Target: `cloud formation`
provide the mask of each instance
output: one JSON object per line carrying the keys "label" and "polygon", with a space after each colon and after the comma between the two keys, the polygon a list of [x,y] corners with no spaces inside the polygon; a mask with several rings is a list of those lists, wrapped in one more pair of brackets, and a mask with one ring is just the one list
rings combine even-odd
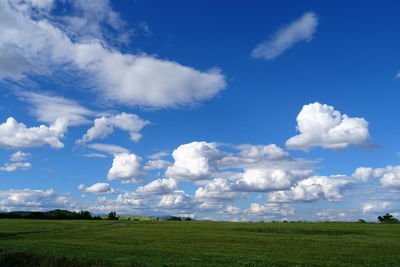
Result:
{"label": "cloud formation", "polygon": [[25,210],[28,211],[39,211],[43,210],[45,211],[58,208],[63,209],[74,209],[75,203],[70,197],[61,195],[57,195],[54,190],[50,189],[45,191],[43,190],[21,189],[11,189],[6,191],[0,191],[0,210],[5,211]]}
{"label": "cloud formation", "polygon": [[[20,62],[20,66],[4,65],[0,67],[0,76],[18,77],[23,75],[38,74],[36,70],[45,69],[48,74],[50,69],[68,71],[68,69],[77,70],[88,74],[87,78],[92,85],[94,92],[101,94],[101,99],[128,106],[134,106],[158,108],[165,108],[186,105],[209,99],[215,96],[226,86],[225,78],[217,67],[206,71],[200,71],[173,61],[159,59],[150,55],[140,54],[126,54],[116,49],[99,34],[95,26],[103,22],[117,29],[121,23],[119,17],[110,9],[107,1],[102,1],[104,7],[98,12],[86,7],[87,3],[78,6],[82,12],[76,17],[53,17],[51,11],[57,4],[39,5],[34,1],[22,2],[0,1],[0,16],[2,20],[0,27],[0,47],[10,50],[6,56],[9,62]],[[73,3],[81,3],[80,0]]]}
{"label": "cloud formation", "polygon": [[384,168],[379,168],[375,169],[363,167],[357,168],[353,175],[354,178],[361,180],[365,182],[371,179],[379,179],[380,183],[385,187],[393,188],[397,188],[400,189],[400,166],[387,166]]}
{"label": "cloud formation", "polygon": [[139,118],[136,114],[128,114],[124,112],[120,114],[113,116],[105,116],[98,118],[94,120],[94,126],[87,130],[87,131],[81,139],[77,140],[77,144],[83,144],[99,138],[104,139],[114,131],[114,128],[118,128],[122,130],[128,131],[130,135],[130,139],[134,141],[138,141],[142,136],[139,132],[143,127],[150,123],[149,121],[143,120]]}
{"label": "cloud formation", "polygon": [[343,199],[342,191],[352,182],[348,177],[340,175],[327,177],[328,176],[314,176],[300,181],[289,190],[272,192],[268,194],[269,202],[299,202],[316,201],[321,199],[325,199],[329,201],[338,201]]}
{"label": "cloud formation", "polygon": [[142,159],[134,154],[124,153],[114,154],[114,159],[111,167],[108,173],[107,178],[109,180],[119,180],[123,183],[141,183],[144,176],[141,170],[141,165]]}
{"label": "cloud formation", "polygon": [[79,190],[82,192],[94,194],[117,194],[118,192],[118,191],[110,187],[111,186],[107,183],[96,183],[89,187],[86,187],[82,184],[78,186],[78,190]]}
{"label": "cloud formation", "polygon": [[59,139],[63,137],[66,130],[67,124],[66,120],[62,119],[57,119],[53,124],[49,126],[41,125],[38,127],[32,127],[28,128],[25,124],[17,122],[13,117],[9,117],[6,122],[0,124],[0,147],[8,149],[17,149],[33,147],[38,147],[47,144],[54,148],[62,148],[64,145]]}
{"label": "cloud formation", "polygon": [[25,170],[32,167],[32,164],[28,162],[15,162],[13,163],[5,163],[3,167],[0,167],[0,171],[2,171],[11,172],[16,171],[20,169]]}
{"label": "cloud formation", "polygon": [[301,16],[298,20],[296,20],[287,26],[282,28],[273,36],[269,40],[262,43],[257,46],[252,52],[252,56],[256,58],[263,58],[267,60],[273,59],[277,57],[290,48],[295,44],[301,41],[311,41],[316,30],[318,23],[318,19],[315,13],[311,12],[307,12]]}
{"label": "cloud formation", "polygon": [[30,157],[31,155],[30,153],[26,153],[21,151],[18,151],[14,153],[10,156],[10,161],[15,162],[23,161]]}
{"label": "cloud formation", "polygon": [[368,140],[370,137],[368,129],[368,123],[364,118],[350,117],[345,114],[341,115],[339,111],[335,110],[334,107],[316,102],[315,103],[304,105],[297,117],[297,129],[300,133],[300,134],[291,138],[286,142],[287,149],[308,151],[313,147],[319,146],[323,148],[338,149],[342,149],[347,147],[350,145],[355,145],[359,146],[368,145]]}
{"label": "cloud formation", "polygon": [[58,96],[51,96],[49,95],[30,92],[20,92],[19,95],[22,99],[32,105],[30,109],[32,113],[39,121],[51,124],[53,124],[57,119],[62,118],[67,121],[69,126],[76,126],[84,124],[89,124],[90,120],[86,117],[96,115],[94,112],[80,105],[75,101]]}
{"label": "cloud formation", "polygon": [[225,154],[217,149],[217,145],[215,143],[199,142],[194,142],[182,145],[173,151],[172,155],[175,161],[173,165],[169,167],[166,172],[166,176],[169,177],[184,181],[191,181],[191,182],[209,179],[213,172],[218,169],[218,160],[223,158]]}

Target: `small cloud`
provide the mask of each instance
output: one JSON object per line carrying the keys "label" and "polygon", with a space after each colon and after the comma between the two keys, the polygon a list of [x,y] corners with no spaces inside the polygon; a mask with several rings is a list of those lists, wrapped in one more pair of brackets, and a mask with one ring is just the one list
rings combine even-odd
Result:
{"label": "small cloud", "polygon": [[11,155],[10,160],[10,161],[14,162],[18,162],[23,161],[30,157],[31,155],[30,153],[26,153],[19,151],[15,152],[15,153]]}
{"label": "small cloud", "polygon": [[16,171],[20,169],[25,170],[32,167],[31,163],[27,162],[23,163],[24,162],[17,162],[15,163],[4,163],[6,164],[2,167],[0,167],[0,171],[12,172]]}
{"label": "small cloud", "polygon": [[86,153],[88,154],[83,154],[84,157],[95,158],[106,158],[107,156],[103,154],[99,153]]}
{"label": "small cloud", "polygon": [[296,43],[302,41],[311,41],[314,33],[318,24],[318,19],[315,13],[311,12],[308,12],[304,14],[303,13],[302,17],[285,27],[280,29],[270,40],[264,42],[258,45],[252,52],[252,56],[256,58],[263,58],[267,60],[273,59],[277,57],[290,48]]}
{"label": "small cloud", "polygon": [[167,152],[157,152],[159,153],[155,153],[151,155],[147,156],[147,158],[154,160],[156,160],[161,159],[161,158],[166,156],[169,155]]}
{"label": "small cloud", "polygon": [[111,186],[107,183],[97,183],[89,187],[86,187],[82,184],[81,183],[78,187],[78,191],[79,190],[82,192],[94,194],[117,194],[118,192],[118,191],[110,187]]}

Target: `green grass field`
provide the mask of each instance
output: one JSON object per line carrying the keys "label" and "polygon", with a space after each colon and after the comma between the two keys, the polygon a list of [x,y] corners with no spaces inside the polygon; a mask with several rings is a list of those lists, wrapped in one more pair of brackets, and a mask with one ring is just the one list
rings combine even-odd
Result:
{"label": "green grass field", "polygon": [[65,261],[65,266],[70,266],[75,262],[77,266],[91,265],[102,266],[114,265],[177,266],[307,266],[400,266],[400,224],[338,223],[244,223],[185,221],[131,221],[127,220],[115,221],[89,221],[0,219],[0,265],[16,265],[12,261],[14,256],[17,261],[29,256],[29,261],[39,257],[35,264],[62,266],[60,259]]}

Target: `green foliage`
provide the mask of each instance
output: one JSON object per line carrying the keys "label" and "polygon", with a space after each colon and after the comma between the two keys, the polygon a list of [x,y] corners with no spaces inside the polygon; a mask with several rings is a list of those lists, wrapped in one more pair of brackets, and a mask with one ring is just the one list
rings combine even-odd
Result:
{"label": "green foliage", "polygon": [[99,216],[92,217],[89,211],[72,212],[65,210],[56,209],[51,211],[43,212],[34,212],[20,211],[14,212],[0,213],[0,218],[12,218],[17,219],[15,218],[28,219],[39,219],[62,220],[99,220],[102,218]]}
{"label": "green foliage", "polygon": [[169,221],[181,221],[182,219],[180,217],[172,216],[166,219]]}
{"label": "green foliage", "polygon": [[382,223],[397,223],[399,222],[398,219],[394,218],[391,214],[387,213],[383,216],[378,216],[378,220]]}
{"label": "green foliage", "polygon": [[112,211],[108,214],[108,220],[117,220],[120,219],[116,216],[116,212]]}
{"label": "green foliage", "polygon": [[[22,259],[27,257],[31,260],[37,258],[51,263],[43,266],[55,266],[52,261],[72,263],[58,266],[74,266],[73,263],[78,262],[75,266],[84,266],[86,262],[96,266],[129,266],[140,264],[151,266],[339,266],[400,266],[400,228],[398,224],[346,223],[255,223],[239,223],[200,221],[183,222],[162,220],[158,221],[100,220],[41,220],[5,219],[0,221],[0,251],[10,252],[6,258]],[[30,266],[40,266],[35,259]],[[6,266],[0,260],[0,266]],[[21,251],[28,254],[17,254]]]}

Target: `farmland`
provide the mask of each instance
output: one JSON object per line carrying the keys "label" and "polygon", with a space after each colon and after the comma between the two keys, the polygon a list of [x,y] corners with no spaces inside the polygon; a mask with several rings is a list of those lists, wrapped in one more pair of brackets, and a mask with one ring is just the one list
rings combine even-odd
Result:
{"label": "farmland", "polygon": [[0,219],[0,265],[7,263],[11,265],[13,260],[20,261],[25,257],[38,258],[43,265],[60,265],[60,258],[67,266],[75,262],[79,265],[107,266],[111,265],[134,266],[218,266],[222,265],[239,266],[285,266],[289,265],[304,266],[363,266],[367,265],[378,266],[400,266],[400,224],[346,223],[244,223],[193,221],[134,221],[130,220],[110,221],[106,220],[94,221],[5,219]]}

